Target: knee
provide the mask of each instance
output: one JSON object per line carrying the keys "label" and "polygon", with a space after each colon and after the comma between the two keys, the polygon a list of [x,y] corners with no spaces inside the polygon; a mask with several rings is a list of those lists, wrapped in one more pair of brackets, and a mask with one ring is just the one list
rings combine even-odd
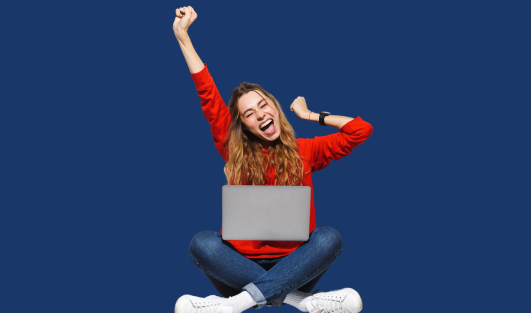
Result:
{"label": "knee", "polygon": [[214,231],[207,230],[199,233],[195,235],[192,239],[190,243],[189,250],[190,257],[199,260],[206,258],[209,258],[209,256],[214,255],[215,256],[218,245],[222,243],[220,234]]}
{"label": "knee", "polygon": [[321,253],[335,253],[342,250],[342,238],[338,231],[332,227],[328,226],[324,226],[317,228],[313,231],[311,235],[311,241],[316,240],[316,244],[317,248],[323,252]]}

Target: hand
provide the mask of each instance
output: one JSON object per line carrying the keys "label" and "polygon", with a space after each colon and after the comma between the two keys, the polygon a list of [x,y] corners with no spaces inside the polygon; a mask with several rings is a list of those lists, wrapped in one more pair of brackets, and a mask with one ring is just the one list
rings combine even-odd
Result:
{"label": "hand", "polygon": [[176,9],[176,17],[174,21],[173,28],[175,35],[179,40],[182,34],[187,33],[188,29],[193,22],[197,19],[197,14],[191,6],[183,7]]}
{"label": "hand", "polygon": [[298,117],[302,119],[307,120],[309,119],[310,110],[308,110],[305,99],[304,97],[297,97],[294,101],[290,107],[290,110],[295,112],[295,113]]}

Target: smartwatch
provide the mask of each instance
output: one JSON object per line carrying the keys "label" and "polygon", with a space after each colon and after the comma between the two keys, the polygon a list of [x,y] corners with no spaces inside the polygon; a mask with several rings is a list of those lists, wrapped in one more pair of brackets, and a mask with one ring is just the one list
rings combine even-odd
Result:
{"label": "smartwatch", "polygon": [[324,122],[324,118],[329,115],[331,115],[331,113],[323,111],[318,114],[320,114],[319,117],[319,124],[325,126],[327,125]]}

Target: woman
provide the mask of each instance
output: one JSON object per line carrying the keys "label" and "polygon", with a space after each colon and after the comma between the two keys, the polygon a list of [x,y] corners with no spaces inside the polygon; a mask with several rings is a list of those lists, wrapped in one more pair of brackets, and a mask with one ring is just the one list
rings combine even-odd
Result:
{"label": "woman", "polygon": [[[216,148],[226,162],[225,173],[229,184],[300,186],[312,186],[311,173],[326,167],[331,160],[337,160],[351,153],[352,149],[369,137],[373,126],[359,118],[329,115],[320,122],[338,128],[340,132],[326,136],[309,139],[296,139],[292,128],[274,97],[257,84],[243,83],[233,91],[228,107],[224,103],[205,65],[195,51],[186,30],[198,16],[192,7],[177,8],[173,29],[190,71],[200,99],[204,115],[210,124]],[[230,313],[239,313],[251,307],[258,309],[266,305],[289,304],[304,312],[333,311],[356,313],[362,309],[361,299],[356,291],[350,288],[329,292],[309,293],[336,259],[342,248],[342,239],[338,232],[330,227],[316,227],[312,187],[311,200],[310,237],[306,242],[282,241],[274,242],[252,241],[223,241],[219,232],[203,231],[196,235],[190,243],[190,257],[212,283],[223,297],[211,296],[204,298],[184,295],[177,301],[175,309],[177,313],[189,313],[203,311]],[[320,115],[308,110],[305,99],[299,96],[289,108],[300,118],[318,122]]]}

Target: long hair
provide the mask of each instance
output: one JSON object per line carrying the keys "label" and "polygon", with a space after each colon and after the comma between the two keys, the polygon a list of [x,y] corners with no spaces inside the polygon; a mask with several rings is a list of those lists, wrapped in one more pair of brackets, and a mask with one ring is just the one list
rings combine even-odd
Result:
{"label": "long hair", "polygon": [[[229,185],[264,185],[269,168],[274,167],[276,180],[272,185],[285,186],[303,186],[304,166],[297,147],[295,132],[282,111],[279,102],[259,85],[244,82],[238,87],[234,89],[228,105],[231,116],[228,132],[224,145],[225,151],[228,151],[228,161],[224,170]],[[244,128],[238,108],[238,101],[243,95],[254,91],[259,91],[274,103],[275,107],[279,114],[280,135],[275,144],[268,148],[267,161],[261,149],[261,144],[256,136]]]}

